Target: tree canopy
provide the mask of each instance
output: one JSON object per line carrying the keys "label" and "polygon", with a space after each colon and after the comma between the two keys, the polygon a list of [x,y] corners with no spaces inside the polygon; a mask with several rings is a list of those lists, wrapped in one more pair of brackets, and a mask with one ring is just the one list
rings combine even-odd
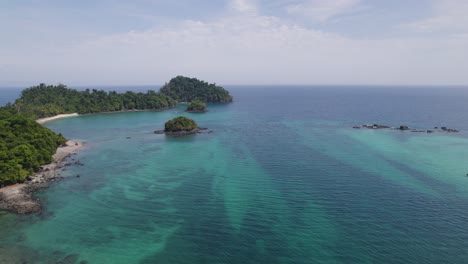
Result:
{"label": "tree canopy", "polygon": [[137,93],[129,91],[122,93],[118,93],[114,91],[107,92],[102,90],[89,90],[79,91],[71,89],[64,85],[56,85],[58,86],[40,84],[42,85],[31,87],[22,91],[20,98],[16,100],[15,105],[19,112],[28,114],[34,118],[39,118],[53,116],[59,114],[72,113],[87,114],[91,113],[108,112],[128,110],[158,110],[176,106],[176,101],[169,97],[151,90],[146,93]]}
{"label": "tree canopy", "polygon": [[160,90],[161,93],[174,99],[180,102],[190,102],[196,99],[206,102],[223,103],[232,102],[233,99],[229,92],[222,87],[215,84],[210,84],[204,81],[199,80],[195,78],[190,78],[182,76],[177,76],[164,85]]}
{"label": "tree canopy", "polygon": [[194,120],[181,116],[178,117],[170,120],[165,123],[165,132],[174,132],[191,131],[198,128],[197,124]]}
{"label": "tree canopy", "polygon": [[40,166],[51,162],[57,147],[66,142],[66,139],[61,135],[57,135],[52,131],[38,124],[33,120],[25,115],[17,114],[15,108],[11,106],[0,107],[0,184],[12,184],[25,181],[28,176],[39,170]]}
{"label": "tree canopy", "polygon": [[193,112],[205,112],[206,110],[206,103],[203,102],[197,99],[194,100],[188,104],[186,111]]}

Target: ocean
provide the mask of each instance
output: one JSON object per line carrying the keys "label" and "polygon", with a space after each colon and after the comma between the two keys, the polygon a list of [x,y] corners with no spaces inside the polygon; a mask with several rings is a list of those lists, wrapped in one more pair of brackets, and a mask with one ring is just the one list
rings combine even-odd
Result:
{"label": "ocean", "polygon": [[[160,112],[137,112],[87,115],[53,121],[44,125],[68,138],[86,142],[86,147],[73,158],[85,164],[69,166],[63,174],[65,179],[38,193],[45,206],[41,214],[19,215],[2,212],[0,216],[0,263],[111,263],[169,263],[173,264],[220,263],[360,263],[468,263],[468,88],[421,87],[257,86],[228,87],[236,100],[230,104],[209,104],[207,114],[183,113],[183,106]],[[166,120],[180,115],[192,118],[201,126],[209,128],[214,133],[177,137],[153,134],[154,130],[162,129]],[[460,133],[414,133],[409,131],[353,129],[354,125],[375,123],[392,126],[406,125],[421,130],[444,126],[460,130]]]}

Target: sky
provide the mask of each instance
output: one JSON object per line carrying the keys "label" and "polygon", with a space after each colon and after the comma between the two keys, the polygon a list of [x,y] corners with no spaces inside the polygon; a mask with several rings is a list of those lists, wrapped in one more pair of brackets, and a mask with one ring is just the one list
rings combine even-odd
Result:
{"label": "sky", "polygon": [[225,0],[128,0],[0,0],[0,86],[28,86],[40,83],[76,85],[142,85],[163,84],[179,74],[225,85],[243,84],[310,85],[468,85],[468,0]]}

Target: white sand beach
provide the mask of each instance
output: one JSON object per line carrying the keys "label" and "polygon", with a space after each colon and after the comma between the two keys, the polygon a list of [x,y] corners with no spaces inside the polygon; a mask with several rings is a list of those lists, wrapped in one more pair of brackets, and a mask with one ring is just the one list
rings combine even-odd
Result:
{"label": "white sand beach", "polygon": [[38,119],[35,121],[40,124],[43,124],[50,121],[63,118],[79,116],[79,114],[77,113],[74,113],[70,114],[62,114],[51,117]]}

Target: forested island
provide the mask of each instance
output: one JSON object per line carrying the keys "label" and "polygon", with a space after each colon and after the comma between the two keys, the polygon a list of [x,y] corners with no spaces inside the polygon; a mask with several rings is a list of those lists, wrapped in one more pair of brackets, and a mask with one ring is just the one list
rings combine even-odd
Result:
{"label": "forested island", "polygon": [[23,90],[20,98],[16,100],[15,105],[19,112],[27,114],[34,118],[39,118],[48,117],[60,114],[73,113],[84,114],[132,110],[159,110],[174,107],[177,102],[173,99],[160,93],[153,91],[149,91],[145,93],[137,93],[130,91],[123,93],[118,93],[114,91],[92,90],[87,89],[82,91],[69,88],[65,85],[59,85],[55,86],[42,84]]}
{"label": "forested island", "polygon": [[[180,102],[190,102],[197,99],[202,103],[206,102],[221,103],[232,102],[232,96],[222,87],[192,78],[180,76],[172,79],[161,88],[159,92],[151,90],[145,93],[137,93],[130,91],[119,93],[112,91],[108,92],[94,89],[81,91],[69,88],[65,85],[48,85],[42,84],[28,88],[22,91],[21,96],[14,103],[0,108],[0,186],[23,182],[43,165],[50,163],[57,147],[67,141],[64,137],[36,123],[36,119],[71,113],[85,114],[122,111],[147,110],[162,110],[176,106]],[[176,128],[182,124],[184,129],[198,126],[184,120],[180,119],[173,123],[169,124],[169,130]],[[197,100],[195,104],[197,109],[199,104]]]}
{"label": "forested island", "polygon": [[28,88],[22,91],[20,98],[15,101],[14,105],[18,112],[25,114],[37,119],[62,114],[74,113],[83,114],[121,111],[144,110],[160,110],[173,107],[180,102],[190,102],[194,100],[199,100],[204,102],[223,103],[232,102],[232,97],[227,90],[221,87],[193,78],[178,76],[162,87],[159,92],[151,90],[144,93],[137,93],[130,91],[123,93],[118,93],[114,91],[107,92],[102,90],[88,89],[81,91],[69,88],[63,84],[54,86],[42,84]]}
{"label": "forested island", "polygon": [[213,103],[226,103],[234,101],[229,92],[222,87],[215,84],[210,84],[206,82],[199,80],[195,78],[190,78],[179,76],[178,77],[171,79],[169,83],[165,84],[160,90],[161,93],[165,95],[170,97],[179,102],[190,102],[196,99],[200,100],[204,102]]}
{"label": "forested island", "polygon": [[197,124],[194,120],[181,116],[178,117],[173,119],[166,122],[165,125],[165,133],[183,132],[183,131],[187,132],[192,131],[199,128]]}
{"label": "forested island", "polygon": [[206,103],[205,103],[200,100],[196,99],[192,101],[188,104],[186,111],[188,112],[192,112],[199,113],[205,112],[207,111],[206,107]]}

